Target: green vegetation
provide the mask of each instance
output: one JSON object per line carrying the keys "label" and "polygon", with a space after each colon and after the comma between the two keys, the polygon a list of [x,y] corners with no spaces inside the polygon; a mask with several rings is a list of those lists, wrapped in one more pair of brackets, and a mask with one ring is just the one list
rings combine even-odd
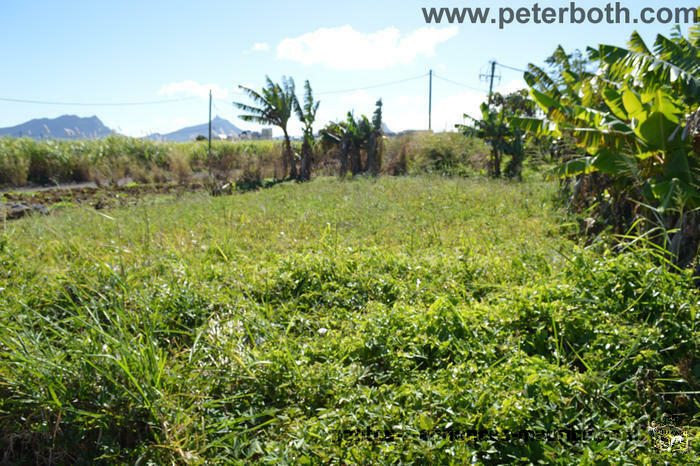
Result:
{"label": "green vegetation", "polygon": [[382,103],[381,99],[376,102],[376,108],[371,122],[364,114],[356,120],[352,112],[348,112],[345,121],[329,123],[321,132],[322,141],[326,150],[334,150],[340,160],[339,167],[339,176],[344,179],[348,170],[348,165],[353,176],[368,172],[374,176],[378,175],[382,164],[383,142],[382,119]]}
{"label": "green vegetation", "polygon": [[[653,244],[640,242],[615,255],[602,243],[584,250],[564,238],[571,228],[558,222],[552,206],[555,183],[433,177],[382,178],[344,181],[322,178],[303,184],[286,184],[238,196],[210,197],[196,194],[178,201],[106,211],[69,208],[59,215],[24,219],[5,225],[0,242],[0,443],[3,461],[29,463],[119,462],[188,463],[327,463],[411,462],[427,464],[528,462],[602,464],[696,463],[700,461],[697,394],[700,375],[699,299],[688,272],[670,273]],[[492,437],[450,441],[450,432],[487,431]],[[587,439],[543,439],[542,435],[584,430]],[[512,436],[520,431],[537,437],[522,442]]]}
{"label": "green vegetation", "polygon": [[129,177],[141,183],[149,183],[167,180],[185,181],[195,172],[207,172],[208,165],[228,176],[237,177],[247,170],[259,171],[263,177],[282,177],[283,173],[279,163],[282,144],[278,141],[240,141],[236,142],[212,141],[212,160],[208,159],[206,142],[176,143],[159,142],[118,136],[111,136],[104,139],[71,141],[67,140],[55,140],[37,141],[27,138],[0,138],[0,186],[23,186],[28,183],[38,184],[95,181],[100,185],[116,184],[122,178]]}
{"label": "green vegetation", "polygon": [[[237,108],[248,113],[239,116],[245,121],[257,123],[265,125],[270,124],[278,127],[283,131],[284,141],[283,152],[284,178],[289,170],[289,176],[293,179],[297,178],[297,170],[296,161],[291,146],[290,137],[287,130],[288,121],[295,112],[298,102],[295,92],[294,79],[282,76],[282,84],[273,83],[270,78],[266,76],[266,87],[259,92],[239,85],[239,88],[258,106],[253,106],[237,102],[233,103]],[[310,97],[310,86],[306,86],[308,90]]]}
{"label": "green vegetation", "polygon": [[677,27],[669,38],[658,35],[653,48],[649,48],[635,31],[627,48],[605,45],[589,49],[589,56],[597,70],[587,71],[569,57],[560,46],[552,57],[561,71],[554,78],[532,64],[525,76],[531,87],[530,93],[545,114],[544,118],[532,117],[512,118],[513,124],[535,134],[561,138],[571,137],[585,154],[561,164],[553,174],[563,177],[578,176],[580,181],[574,200],[602,225],[610,226],[618,233],[653,234],[658,244],[667,249],[675,264],[685,267],[692,264],[700,243],[700,77],[700,27],[695,25],[686,39]]}
{"label": "green vegetation", "polygon": [[501,163],[504,155],[510,155],[511,159],[507,165],[505,173],[508,178],[521,178],[522,165],[525,154],[525,143],[522,130],[516,125],[510,123],[511,118],[527,116],[532,117],[535,113],[535,103],[527,97],[527,91],[523,90],[504,96],[498,93],[491,96],[488,103],[481,103],[482,119],[476,119],[465,114],[465,118],[470,118],[472,125],[456,125],[465,135],[477,136],[489,144],[491,149],[491,155],[488,166],[488,172],[491,177],[497,178],[501,177]]}
{"label": "green vegetation", "polygon": [[[0,138],[0,186],[23,186],[28,183],[37,184],[95,181],[101,186],[113,185],[123,178],[131,178],[139,183],[150,183],[168,180],[189,181],[195,173],[205,173],[211,169],[217,178],[258,185],[266,178],[283,178],[285,171],[281,163],[283,142],[279,141],[212,141],[212,158],[208,159],[206,142],[172,143],[112,136],[101,140],[70,141],[66,140],[37,141],[27,138]],[[367,146],[374,149],[373,172],[380,165],[384,173],[397,175],[404,174],[438,173],[449,175],[477,174],[483,169],[488,148],[481,140],[455,133],[437,133],[419,132],[401,136],[382,139],[382,144],[370,145],[368,137]],[[310,168],[316,175],[338,174],[340,161],[337,152],[330,147],[317,144],[311,145]],[[303,143],[290,142],[294,151],[304,154]],[[375,129],[368,129],[367,134],[379,140]],[[361,152],[361,157],[367,160],[366,152]]]}
{"label": "green vegetation", "polygon": [[300,181],[309,181],[311,177],[311,166],[315,141],[313,127],[320,102],[314,100],[311,87],[308,79],[305,83],[304,103],[303,108],[299,101],[295,98],[295,112],[303,125],[303,139],[301,153],[301,160],[299,178]]}
{"label": "green vegetation", "polygon": [[457,133],[444,133],[414,132],[400,136],[386,139],[384,151],[384,172],[392,175],[402,175],[406,174],[415,175],[427,173],[452,176],[485,175],[488,161],[489,147],[482,139]]}
{"label": "green vegetation", "polygon": [[[700,463],[700,279],[691,272],[700,241],[700,108],[700,27],[685,38],[678,29],[649,48],[635,32],[627,49],[603,45],[588,51],[589,61],[560,47],[548,59],[550,73],[531,64],[525,76],[531,91],[491,96],[480,118],[457,133],[410,132],[391,138],[383,137],[381,99],[371,120],[363,115],[325,126],[318,145],[312,131],[318,107],[307,80],[302,106],[291,79],[268,83],[261,92],[242,88],[256,106],[238,103],[245,120],[280,126],[283,142],[214,142],[209,155],[206,143],[169,144],[114,136],[98,141],[40,141],[0,138],[0,186],[94,180],[101,186],[132,178],[133,188],[84,189],[82,196],[103,190],[94,210],[72,201],[73,192],[5,193],[2,199],[52,199],[62,206],[55,215],[2,222],[0,251],[0,463],[328,463],[615,464]],[[562,191],[540,175],[552,161],[554,177],[576,178],[569,204],[576,216],[559,211]],[[212,194],[270,188],[235,196],[182,195],[206,171]],[[303,141],[292,143],[286,130],[294,113],[303,124]],[[144,197],[141,206],[128,205],[128,193]],[[498,179],[507,154],[506,176],[522,183]],[[176,179],[180,185],[144,184]],[[413,176],[376,178],[379,173]]]}

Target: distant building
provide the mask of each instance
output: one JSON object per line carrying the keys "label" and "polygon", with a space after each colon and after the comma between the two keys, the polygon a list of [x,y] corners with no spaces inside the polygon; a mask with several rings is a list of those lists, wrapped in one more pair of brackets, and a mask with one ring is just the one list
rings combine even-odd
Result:
{"label": "distant building", "polygon": [[271,140],[272,138],[272,128],[263,128],[261,132],[261,139],[266,140]]}
{"label": "distant building", "polygon": [[260,140],[262,137],[260,132],[250,131],[242,131],[240,134],[240,140]]}

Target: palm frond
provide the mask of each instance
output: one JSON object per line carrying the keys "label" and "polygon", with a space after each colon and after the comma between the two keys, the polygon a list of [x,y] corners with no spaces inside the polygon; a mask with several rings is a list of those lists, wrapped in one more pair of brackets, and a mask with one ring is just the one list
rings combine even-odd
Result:
{"label": "palm frond", "polygon": [[253,115],[241,115],[238,117],[247,122],[252,122],[264,125],[271,124],[270,120],[264,117]]}
{"label": "palm frond", "polygon": [[238,86],[243,92],[243,93],[247,95],[250,99],[259,104],[269,105],[269,102],[260,94],[254,90],[240,85]]}
{"label": "palm frond", "polygon": [[601,45],[597,56],[603,63],[607,64],[611,77],[618,79],[626,79],[630,74],[647,86],[656,88],[663,85],[671,85],[677,81],[681,83],[685,91],[697,98],[700,87],[700,80],[697,76],[697,64],[691,64],[689,70],[653,55],[631,51],[621,47],[609,45]]}
{"label": "palm frond", "polygon": [[531,87],[538,87],[546,91],[551,92],[556,96],[561,95],[556,82],[543,70],[534,64],[528,64],[528,71],[524,73],[524,78],[527,84]]}
{"label": "palm frond", "polygon": [[640,53],[647,54],[651,54],[651,52],[644,41],[641,36],[637,31],[633,31],[633,32],[628,43],[630,50]]}

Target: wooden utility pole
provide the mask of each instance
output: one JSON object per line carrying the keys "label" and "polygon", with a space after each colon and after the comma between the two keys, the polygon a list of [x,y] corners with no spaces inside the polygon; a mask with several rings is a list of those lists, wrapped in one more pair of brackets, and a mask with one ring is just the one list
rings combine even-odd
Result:
{"label": "wooden utility pole", "polygon": [[429,126],[429,130],[431,130],[431,126],[432,126],[431,122],[432,104],[432,81],[433,71],[434,70],[430,69],[429,74],[429,106],[428,110]]}
{"label": "wooden utility pole", "polygon": [[211,149],[212,127],[212,92],[210,89],[209,96],[209,125],[208,152],[208,156],[211,160]]}
{"label": "wooden utility pole", "polygon": [[494,59],[491,63],[490,85],[489,87],[488,106],[489,110],[491,108],[490,107],[492,100],[493,81],[495,76],[495,70],[496,62]]}

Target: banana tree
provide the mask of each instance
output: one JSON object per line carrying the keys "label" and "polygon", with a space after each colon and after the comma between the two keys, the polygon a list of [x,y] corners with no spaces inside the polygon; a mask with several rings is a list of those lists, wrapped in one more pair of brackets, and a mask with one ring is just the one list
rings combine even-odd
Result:
{"label": "banana tree", "polygon": [[339,157],[339,177],[343,178],[347,175],[348,167],[348,163],[352,153],[359,152],[358,137],[358,128],[352,113],[348,112],[345,121],[339,122],[330,122],[321,132],[322,143],[325,149],[333,149],[337,150]]}
{"label": "banana tree", "polygon": [[[339,175],[342,179],[347,173],[349,163],[353,177],[368,170],[374,174],[379,172],[381,160],[381,99],[378,103],[372,123],[363,114],[357,121],[352,112],[348,112],[345,122],[330,123],[321,131],[322,141],[326,148],[334,148],[338,150],[340,162]],[[366,160],[363,165],[363,150],[366,155]]]}
{"label": "banana tree", "polygon": [[252,89],[242,86],[238,86],[257,106],[237,102],[233,102],[234,106],[248,113],[239,116],[242,120],[267,125],[273,125],[282,129],[284,137],[283,158],[283,164],[285,175],[288,169],[290,178],[297,178],[297,171],[295,159],[292,151],[290,139],[287,130],[287,124],[294,111],[294,103],[296,102],[295,85],[292,78],[287,78],[283,76],[281,85],[273,82],[266,75],[266,85],[260,93]]}
{"label": "banana tree", "polygon": [[471,121],[472,125],[456,125],[465,135],[481,137],[491,146],[491,156],[488,169],[489,176],[496,178],[501,177],[501,167],[503,155],[511,155],[511,160],[506,169],[507,177],[520,177],[520,173],[524,151],[523,134],[520,128],[511,124],[510,120],[512,116],[521,114],[528,115],[534,114],[534,104],[528,99],[526,93],[521,91],[504,96],[497,93],[493,95],[491,107],[484,102],[481,106],[482,118],[477,119],[465,114],[465,118]]}
{"label": "banana tree", "polygon": [[382,101],[380,98],[376,103],[376,107],[368,133],[368,137],[365,144],[365,148],[367,155],[367,164],[366,168],[372,176],[377,176],[380,170],[382,161],[383,149],[382,111]]}
{"label": "banana tree", "polygon": [[311,164],[311,159],[313,152],[314,139],[313,130],[313,126],[320,102],[318,101],[314,102],[312,90],[308,79],[305,83],[304,105],[303,108],[296,98],[295,100],[295,111],[303,126],[303,137],[301,163],[299,178],[300,181],[308,181],[310,178]]}
{"label": "banana tree", "polygon": [[[530,94],[545,114],[545,118],[517,117],[511,119],[512,124],[530,133],[551,135],[556,138],[571,135],[586,155],[559,165],[552,174],[561,178],[599,172],[609,178],[615,186],[617,201],[642,202],[659,218],[667,214],[662,221],[664,229],[677,228],[679,232],[671,242],[671,251],[679,258],[679,244],[684,242],[686,211],[700,207],[700,194],[698,190],[698,146],[693,144],[697,129],[692,123],[698,114],[698,90],[700,86],[700,35],[696,26],[685,39],[677,28],[669,39],[659,34],[652,51],[637,33],[633,33],[627,48],[605,45],[588,49],[589,58],[599,66],[598,73],[565,73],[563,87],[531,65],[525,77],[531,87]],[[634,219],[622,221],[628,226]]]}

